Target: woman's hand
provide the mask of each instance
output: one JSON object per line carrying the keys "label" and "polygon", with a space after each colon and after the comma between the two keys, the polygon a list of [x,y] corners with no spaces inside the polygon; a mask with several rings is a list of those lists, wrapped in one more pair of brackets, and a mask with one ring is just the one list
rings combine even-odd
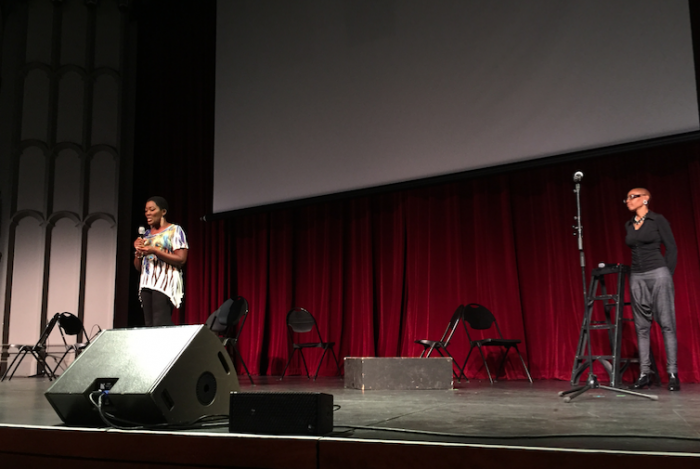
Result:
{"label": "woman's hand", "polygon": [[158,249],[157,249],[153,246],[142,243],[141,246],[136,246],[136,250],[140,255],[145,256],[151,254],[155,254],[160,250]]}
{"label": "woman's hand", "polygon": [[144,255],[142,251],[144,246],[144,240],[140,237],[134,241],[135,250],[133,263],[136,270],[141,271],[142,267],[142,260],[145,254]]}
{"label": "woman's hand", "polygon": [[156,246],[143,244],[142,246],[136,248],[137,255],[143,257],[151,254],[165,262],[180,268],[187,262],[188,253],[188,249],[181,249],[170,252],[164,251]]}

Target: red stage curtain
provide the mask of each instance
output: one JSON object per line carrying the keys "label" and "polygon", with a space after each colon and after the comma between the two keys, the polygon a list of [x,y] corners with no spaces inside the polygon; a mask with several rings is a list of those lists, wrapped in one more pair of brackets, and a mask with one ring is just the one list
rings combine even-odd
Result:
{"label": "red stage curtain", "polygon": [[[215,303],[211,296],[226,291],[248,298],[252,310],[241,341],[242,352],[253,374],[280,374],[287,357],[286,312],[293,307],[305,307],[315,315],[325,340],[334,341],[341,356],[417,356],[422,349],[412,341],[422,338],[439,338],[457,304],[482,303],[495,313],[505,336],[524,340],[521,349],[535,378],[569,379],[580,330],[583,306],[583,289],[576,238],[572,236],[576,206],[571,177],[580,168],[585,174],[581,192],[587,274],[600,262],[629,263],[629,250],[624,244],[624,223],[630,215],[621,202],[630,188],[644,186],[653,193],[652,208],[671,220],[681,256],[675,276],[680,366],[684,381],[700,381],[695,363],[700,357],[700,325],[695,321],[696,289],[700,275],[700,257],[698,250],[700,165],[695,144],[670,147],[559,165],[344,201],[317,204],[295,209],[244,216],[230,221],[204,225],[204,233],[217,241],[217,248],[207,248],[200,264],[189,263],[187,279],[211,279],[203,284],[187,283],[187,322],[202,322]],[[463,360],[469,348],[463,331],[458,330],[451,349],[457,360]],[[665,353],[660,333],[654,330],[653,352],[664,374]],[[634,354],[636,341],[632,325],[625,327],[625,354]],[[526,377],[514,355],[506,368],[509,379]],[[470,359],[469,376],[486,377],[479,357]],[[594,348],[606,349],[605,334],[593,332]],[[333,361],[326,360],[320,372],[324,375],[335,374]],[[304,372],[297,361],[290,370],[292,374]],[[190,230],[190,242],[197,246],[196,231]],[[222,278],[238,280],[221,288]],[[488,359],[496,363],[499,354],[494,350]]]}

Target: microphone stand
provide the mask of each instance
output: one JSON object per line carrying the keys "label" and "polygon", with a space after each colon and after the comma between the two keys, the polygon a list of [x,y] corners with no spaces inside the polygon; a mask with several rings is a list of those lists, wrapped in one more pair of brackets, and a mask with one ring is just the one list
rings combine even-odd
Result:
{"label": "microphone stand", "polygon": [[580,190],[581,186],[580,182],[583,176],[582,172],[579,171],[574,174],[574,181],[575,185],[574,192],[576,196],[577,207],[576,224],[572,227],[577,231],[573,234],[577,237],[583,287],[584,309],[584,315],[586,338],[588,377],[585,384],[572,387],[568,390],[559,392],[558,395],[564,398],[564,403],[569,403],[573,399],[591,389],[604,389],[615,392],[628,394],[646,398],[653,400],[658,400],[658,396],[640,393],[625,389],[602,385],[598,381],[597,377],[593,372],[593,359],[591,343],[591,321],[590,317],[587,313],[592,306],[594,293],[593,291],[589,296],[587,292],[585,270],[585,257],[583,247],[583,242],[581,218]]}
{"label": "microphone stand", "polygon": [[573,228],[577,231],[573,234],[577,236],[580,264],[582,276],[583,293],[584,303],[585,303],[587,295],[585,264],[585,257],[583,247],[583,242],[581,218],[580,192],[581,186],[580,182],[584,174],[578,172],[574,174],[575,187],[574,192],[576,194],[577,216],[574,217],[576,221],[576,224]]}

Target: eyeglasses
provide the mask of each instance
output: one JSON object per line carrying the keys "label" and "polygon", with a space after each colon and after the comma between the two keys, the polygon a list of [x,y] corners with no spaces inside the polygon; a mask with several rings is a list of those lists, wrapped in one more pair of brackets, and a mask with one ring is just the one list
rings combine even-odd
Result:
{"label": "eyeglasses", "polygon": [[625,204],[630,200],[647,195],[645,194],[630,194],[627,198],[623,199],[623,204]]}

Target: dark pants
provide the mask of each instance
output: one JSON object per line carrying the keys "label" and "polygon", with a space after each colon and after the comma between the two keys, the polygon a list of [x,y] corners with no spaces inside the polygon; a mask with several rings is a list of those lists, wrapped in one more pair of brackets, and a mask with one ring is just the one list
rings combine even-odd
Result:
{"label": "dark pants", "polygon": [[632,273],[630,280],[630,286],[635,323],[638,340],[641,373],[649,373],[651,364],[650,353],[650,330],[653,319],[659,324],[662,330],[667,356],[667,373],[677,373],[677,350],[676,327],[674,297],[674,286],[671,274],[665,266],[651,271],[642,273]]}
{"label": "dark pants", "polygon": [[140,290],[140,295],[144,316],[146,326],[170,326],[174,325],[171,316],[172,316],[173,306],[168,296],[158,291],[144,288]]}

